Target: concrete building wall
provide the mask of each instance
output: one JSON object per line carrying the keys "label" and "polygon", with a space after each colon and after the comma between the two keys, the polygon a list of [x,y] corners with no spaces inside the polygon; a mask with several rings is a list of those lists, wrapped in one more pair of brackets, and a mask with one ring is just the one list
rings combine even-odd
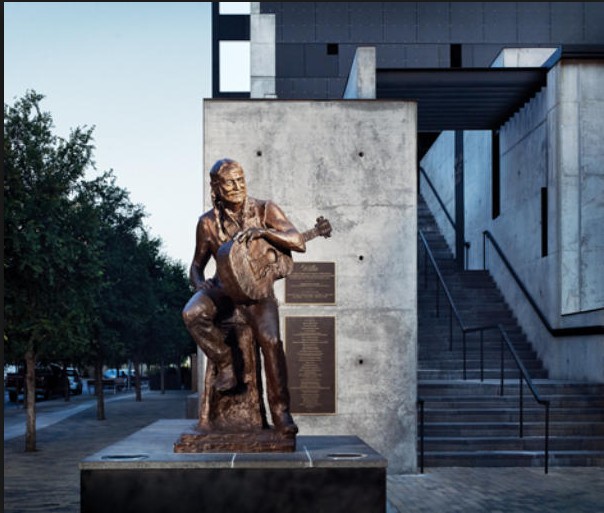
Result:
{"label": "concrete building wall", "polygon": [[[250,196],[275,200],[299,229],[311,229],[318,215],[324,215],[333,225],[333,237],[309,242],[306,254],[294,256],[297,261],[332,261],[336,267],[336,306],[296,306],[281,303],[281,318],[288,316],[336,316],[337,410],[336,415],[294,416],[302,434],[356,434],[389,459],[389,472],[413,472],[416,468],[417,313],[416,282],[416,105],[409,102],[347,101],[331,102],[260,100],[243,101],[209,100],[204,103],[204,168],[208,169],[215,160],[228,156],[241,162],[247,174]],[[276,287],[277,298],[284,299],[283,282]],[[211,204],[206,196],[206,208]]]}
{"label": "concrete building wall", "polygon": [[[454,167],[455,135],[454,131],[444,131],[437,139],[422,160],[420,164],[443,202],[450,217],[455,221],[455,171]],[[455,232],[451,224],[448,220],[432,189],[427,183],[424,177],[420,173],[420,190],[449,246],[450,250],[455,254]]]}
{"label": "concrete building wall", "polygon": [[[491,232],[553,328],[565,328],[604,324],[604,167],[604,148],[601,143],[604,115],[604,64],[562,61],[549,73],[547,86],[500,129],[501,214],[492,220],[491,132],[464,132],[465,238],[470,244],[469,269],[482,269],[483,230]],[[487,243],[487,265],[530,340],[553,378],[604,382],[604,336],[569,337],[554,337],[546,329],[493,250]],[[453,136],[444,132],[420,164],[428,171],[451,214],[455,212],[453,192]],[[439,220],[439,226],[452,246],[453,232],[424,182],[420,182],[421,190]],[[548,205],[546,219],[542,218],[541,205],[542,188],[546,188]],[[542,248],[542,223],[548,226],[547,246]]]}

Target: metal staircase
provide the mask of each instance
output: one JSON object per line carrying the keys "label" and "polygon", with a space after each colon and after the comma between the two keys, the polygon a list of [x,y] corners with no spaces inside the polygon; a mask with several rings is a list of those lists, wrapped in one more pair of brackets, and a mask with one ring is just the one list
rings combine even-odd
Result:
{"label": "metal staircase", "polygon": [[[420,242],[418,293],[419,329],[418,396],[423,402],[423,463],[426,467],[483,466],[546,466],[592,466],[604,466],[604,385],[551,381],[488,271],[466,271],[458,269],[451,253],[426,204],[420,196],[418,203],[418,227],[432,255],[446,286],[446,292],[431,268]],[[544,406],[536,402],[521,375],[511,351],[516,354],[539,395],[548,404],[549,416],[546,423]],[[513,349],[504,352],[502,338],[498,330],[472,331],[471,327],[499,325],[506,334]],[[456,316],[463,320],[467,333],[462,333]],[[547,442],[549,451],[548,462],[544,461]],[[449,305],[448,293],[454,307]],[[503,375],[503,392],[500,396]]]}

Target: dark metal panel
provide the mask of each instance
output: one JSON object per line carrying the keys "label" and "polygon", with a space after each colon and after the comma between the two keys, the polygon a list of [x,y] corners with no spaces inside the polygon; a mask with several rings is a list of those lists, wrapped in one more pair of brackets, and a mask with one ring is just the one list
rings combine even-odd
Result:
{"label": "dark metal panel", "polygon": [[483,31],[483,4],[480,2],[450,2],[451,30],[450,38],[452,43],[471,43],[482,42],[484,38]]}
{"label": "dark metal panel", "polygon": [[315,42],[316,36],[315,10],[313,2],[282,2],[282,9],[283,26],[281,41],[287,43],[306,43]]}
{"label": "dark metal panel", "polygon": [[292,89],[292,96],[297,99],[326,99],[328,96],[328,78],[305,78],[303,79],[297,79],[293,80]]}
{"label": "dark metal panel", "polygon": [[515,2],[483,2],[484,16],[484,43],[514,43],[518,40],[516,19],[517,17],[517,7]]}
{"label": "dark metal panel", "polygon": [[418,38],[417,29],[417,2],[384,2],[384,41],[393,43],[412,42],[417,42]]}
{"label": "dark metal panel", "polygon": [[280,99],[293,99],[292,88],[294,80],[278,77],[275,84],[277,97]]}
{"label": "dark metal panel", "polygon": [[323,43],[318,44],[312,44],[304,45],[304,50],[305,74],[309,77],[334,77],[338,76],[338,55],[327,55],[327,44]]}
{"label": "dark metal panel", "polygon": [[250,15],[220,15],[218,22],[218,39],[222,41],[231,40],[250,40]]}
{"label": "dark metal panel", "polygon": [[304,44],[276,44],[276,72],[278,77],[301,77],[305,76]]}
{"label": "dark metal panel", "polygon": [[328,80],[328,99],[342,99],[344,94],[345,86],[346,88],[347,79],[341,78],[333,78]]}
{"label": "dark metal panel", "polygon": [[[405,67],[414,68],[435,68],[441,66],[441,53],[438,49],[444,45],[430,44],[418,44],[416,45],[405,45],[406,63]],[[447,52],[448,50],[448,45],[445,45]]]}
{"label": "dark metal panel", "polygon": [[449,3],[445,2],[418,2],[417,6],[418,12],[418,41],[431,43],[450,42],[450,36]]}
{"label": "dark metal panel", "polygon": [[551,41],[556,42],[575,43],[579,43],[583,42],[583,34],[584,30],[583,17],[583,3],[559,2],[551,2]]}
{"label": "dark metal panel", "polygon": [[406,66],[406,44],[405,46],[398,44],[382,44],[376,47],[376,64],[378,68],[400,68]]}
{"label": "dark metal panel", "polygon": [[350,41],[349,2],[324,2],[326,3],[316,2],[317,35],[317,42],[333,43],[338,42],[342,43]]}
{"label": "dark metal panel", "polygon": [[379,43],[384,40],[383,9],[383,2],[350,2],[351,41],[366,44]]}
{"label": "dark metal panel", "polygon": [[502,45],[492,44],[478,44],[474,45],[463,45],[463,63],[464,67],[486,68],[490,66],[501,51],[503,47]]}
{"label": "dark metal panel", "polygon": [[584,2],[585,14],[585,43],[601,44],[604,43],[604,2]]}
{"label": "dark metal panel", "polygon": [[261,14],[280,14],[282,11],[282,2],[260,2],[260,10]]}
{"label": "dark metal panel", "polygon": [[546,43],[550,41],[550,3],[528,2],[517,2],[518,14],[518,41],[525,44],[540,43]]}

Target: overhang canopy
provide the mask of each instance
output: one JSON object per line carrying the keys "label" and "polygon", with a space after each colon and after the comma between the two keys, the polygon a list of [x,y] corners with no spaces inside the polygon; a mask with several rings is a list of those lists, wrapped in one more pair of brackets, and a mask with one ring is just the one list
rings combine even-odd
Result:
{"label": "overhang canopy", "polygon": [[546,84],[547,68],[439,68],[437,69],[376,69],[376,95],[378,99],[399,99],[414,100],[418,102],[418,132],[436,132],[446,130],[497,130],[536,93]]}

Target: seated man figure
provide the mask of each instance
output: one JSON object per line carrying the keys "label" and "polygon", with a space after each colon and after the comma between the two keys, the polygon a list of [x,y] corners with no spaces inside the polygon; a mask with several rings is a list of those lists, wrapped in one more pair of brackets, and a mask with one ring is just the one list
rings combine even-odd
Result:
{"label": "seated man figure", "polygon": [[[256,239],[263,238],[273,245],[285,251],[305,252],[305,239],[291,223],[280,208],[272,202],[259,200],[247,196],[244,172],[240,164],[230,159],[223,159],[216,162],[210,170],[213,209],[203,214],[198,221],[196,233],[196,248],[190,271],[190,280],[196,291],[183,310],[183,319],[193,339],[218,369],[215,384],[217,390],[225,393],[237,386],[237,380],[233,365],[233,357],[230,347],[225,343],[224,335],[215,322],[221,313],[233,310],[234,304],[217,275],[209,279],[205,279],[204,270],[211,257],[216,258],[220,246],[236,237],[239,242],[248,243]],[[262,351],[269,407],[274,425],[277,431],[287,434],[295,434],[298,430],[291,416],[285,356],[279,330],[279,317],[277,300],[272,293],[264,298],[247,302],[243,308],[256,340]]]}

